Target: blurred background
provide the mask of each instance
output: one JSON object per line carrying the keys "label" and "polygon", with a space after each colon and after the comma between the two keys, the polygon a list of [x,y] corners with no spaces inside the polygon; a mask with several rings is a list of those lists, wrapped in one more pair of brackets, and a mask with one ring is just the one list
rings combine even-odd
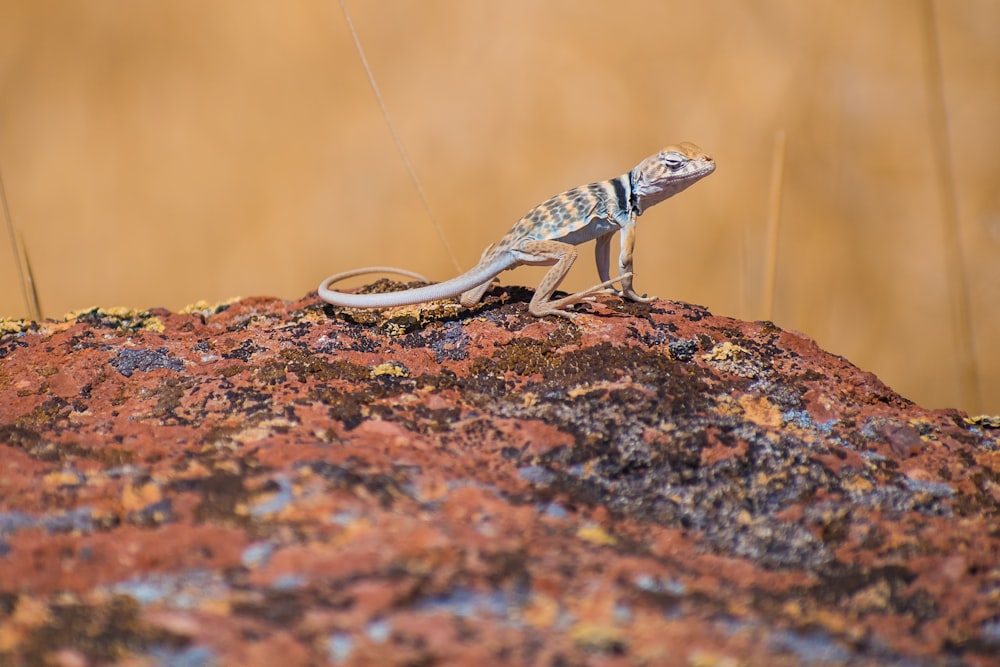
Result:
{"label": "blurred background", "polygon": [[[456,259],[466,269],[533,205],[567,188],[620,174],[666,144],[692,140],[714,155],[720,167],[712,177],[645,214],[640,220],[636,261],[638,291],[709,306],[714,314],[764,320],[805,333],[923,405],[1000,413],[1000,1],[820,0],[624,0],[509,1],[348,0],[349,11],[392,119]],[[11,213],[29,255],[45,317],[93,305],[178,308],[196,301],[255,295],[301,298],[331,272],[369,264],[399,265],[442,281],[456,272],[394,145],[336,0],[288,3],[253,0],[230,2],[0,0],[0,163]],[[7,232],[0,234],[0,316],[27,316]],[[597,282],[589,248],[564,287],[577,290]],[[524,267],[504,275],[504,281],[534,286],[541,271]],[[773,267],[773,301],[767,297]]]}

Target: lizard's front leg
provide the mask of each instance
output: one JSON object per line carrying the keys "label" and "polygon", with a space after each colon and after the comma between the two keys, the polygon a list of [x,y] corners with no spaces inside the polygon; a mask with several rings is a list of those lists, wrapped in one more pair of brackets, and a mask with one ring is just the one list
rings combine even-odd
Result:
{"label": "lizard's front leg", "polygon": [[647,303],[655,301],[658,297],[637,294],[632,288],[633,270],[633,255],[635,242],[636,224],[636,216],[633,212],[628,223],[622,226],[620,243],[621,248],[618,265],[621,276],[621,283],[622,287],[621,294],[624,298],[640,303]]}
{"label": "lizard's front leg", "polygon": [[596,238],[595,253],[595,258],[599,279],[603,282],[610,280],[610,269],[611,241],[615,231],[612,231]]}
{"label": "lizard's front leg", "polygon": [[611,286],[604,289],[606,293],[622,296],[623,292],[612,284],[616,282],[623,282],[629,279],[631,275],[625,276],[621,275],[617,278],[613,279],[610,278],[610,245],[615,232],[613,231],[596,238],[595,257],[599,277],[603,284]]}

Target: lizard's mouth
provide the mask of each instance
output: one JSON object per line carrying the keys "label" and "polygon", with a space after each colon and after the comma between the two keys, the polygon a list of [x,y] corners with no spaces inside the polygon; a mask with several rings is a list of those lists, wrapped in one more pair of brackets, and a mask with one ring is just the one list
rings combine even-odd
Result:
{"label": "lizard's mouth", "polygon": [[706,161],[697,168],[685,173],[676,173],[662,180],[652,183],[636,180],[634,174],[630,174],[631,197],[630,202],[638,214],[652,206],[682,191],[691,185],[714,172],[716,165],[715,161]]}

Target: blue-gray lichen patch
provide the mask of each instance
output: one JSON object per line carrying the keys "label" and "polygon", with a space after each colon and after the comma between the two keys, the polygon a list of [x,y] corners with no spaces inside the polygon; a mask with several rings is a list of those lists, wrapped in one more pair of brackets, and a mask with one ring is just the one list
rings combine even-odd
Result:
{"label": "blue-gray lichen patch", "polygon": [[156,369],[164,368],[176,372],[182,371],[184,366],[181,360],[170,356],[164,346],[154,350],[132,349],[120,349],[109,363],[125,377],[131,377],[136,370],[146,372]]}

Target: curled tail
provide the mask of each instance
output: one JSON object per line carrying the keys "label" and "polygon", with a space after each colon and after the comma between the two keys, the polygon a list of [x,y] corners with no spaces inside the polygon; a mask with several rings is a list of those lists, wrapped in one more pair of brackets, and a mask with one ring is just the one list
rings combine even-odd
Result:
{"label": "curled tail", "polygon": [[377,274],[389,274],[409,277],[424,283],[430,283],[431,281],[422,275],[408,270],[395,267],[379,266],[374,267],[367,267],[355,269],[343,272],[330,276],[324,280],[321,287],[326,287],[328,291],[330,287],[337,283],[350,278],[362,275]]}
{"label": "curled tail", "polygon": [[347,278],[374,273],[385,273],[401,275],[426,282],[430,282],[420,274],[393,267],[368,267],[335,274],[323,280],[319,285],[318,292],[321,299],[334,305],[361,308],[379,308],[410,305],[454,297],[491,281],[497,275],[517,263],[507,255],[501,255],[488,260],[484,259],[466,273],[446,281],[401,291],[371,294],[357,294],[341,292],[330,289],[332,285]]}

